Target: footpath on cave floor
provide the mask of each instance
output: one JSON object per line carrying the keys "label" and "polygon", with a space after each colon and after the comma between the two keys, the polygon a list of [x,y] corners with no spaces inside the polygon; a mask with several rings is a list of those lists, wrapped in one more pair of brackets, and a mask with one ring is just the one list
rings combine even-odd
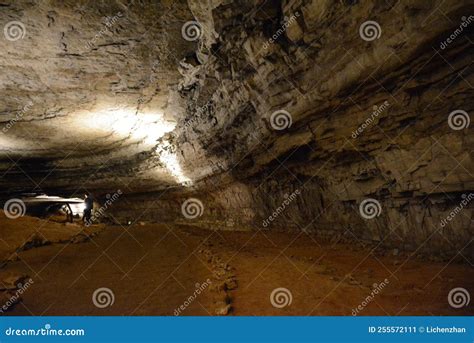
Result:
{"label": "footpath on cave floor", "polygon": [[[0,270],[0,292],[2,303],[9,305],[2,315],[355,315],[473,315],[472,304],[457,310],[449,305],[447,293],[456,286],[474,290],[474,270],[467,264],[421,261],[395,250],[383,254],[368,247],[335,241],[324,242],[308,234],[295,232],[289,233],[208,231],[181,225],[149,224],[123,227],[119,226],[101,226],[81,232],[80,226],[49,223],[43,225],[40,233],[34,233],[39,219],[26,217],[13,221],[7,219],[1,214],[0,219],[2,226],[2,242],[4,252],[10,257]],[[10,228],[14,228],[13,222],[23,227],[34,227],[25,235],[28,245],[18,239],[13,240]],[[55,235],[42,239],[38,238],[48,235],[49,226]]]}

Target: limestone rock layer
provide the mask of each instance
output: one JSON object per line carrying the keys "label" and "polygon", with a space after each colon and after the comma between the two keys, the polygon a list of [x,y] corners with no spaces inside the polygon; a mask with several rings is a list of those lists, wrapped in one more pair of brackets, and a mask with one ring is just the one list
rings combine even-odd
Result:
{"label": "limestone rock layer", "polygon": [[[1,25],[14,21],[22,22],[25,36],[17,40],[0,39],[1,79],[0,120],[4,128],[0,140],[1,193],[7,198],[14,192],[37,190],[68,194],[89,190],[99,198],[120,188],[124,194],[112,207],[113,219],[124,223],[131,220],[185,221],[213,229],[296,230],[399,247],[421,254],[436,251],[440,258],[472,256],[474,178],[472,118],[473,108],[473,4],[468,1],[435,1],[207,0],[180,1],[123,1],[99,3],[68,1],[4,1],[0,7]],[[183,203],[190,198],[199,200],[199,216],[190,219],[183,215]],[[367,203],[375,213],[360,214]]]}

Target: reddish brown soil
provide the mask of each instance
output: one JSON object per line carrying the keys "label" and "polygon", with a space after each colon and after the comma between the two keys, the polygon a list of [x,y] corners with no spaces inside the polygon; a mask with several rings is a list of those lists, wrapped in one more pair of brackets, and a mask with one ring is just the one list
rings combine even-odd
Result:
{"label": "reddish brown soil", "polygon": [[[35,282],[22,294],[22,301],[8,310],[7,315],[171,315],[195,292],[197,282],[201,285],[209,278],[213,284],[206,288],[182,311],[182,315],[212,315],[216,314],[253,315],[349,315],[371,293],[372,285],[388,279],[388,284],[360,311],[359,315],[474,315],[472,302],[467,308],[455,309],[448,304],[447,295],[453,287],[462,287],[474,294],[474,272],[468,261],[462,264],[425,262],[413,259],[407,255],[389,256],[377,256],[368,248],[354,248],[354,245],[324,243],[304,233],[221,232],[154,224],[126,227],[107,227],[87,242],[53,244],[19,252],[17,261],[11,261],[0,270],[0,280],[7,275],[28,275]],[[101,286],[113,290],[115,300],[112,306],[100,309],[92,303],[92,293]],[[291,291],[292,303],[286,307],[276,308],[270,303],[270,293],[279,286]]]}
{"label": "reddish brown soil", "polygon": [[[453,309],[447,301],[448,292],[455,287],[462,287],[474,294],[474,270],[467,260],[463,264],[449,262],[433,263],[410,258],[408,254],[401,256],[377,256],[369,249],[360,249],[348,244],[334,244],[324,243],[304,233],[253,233],[225,232],[215,234],[216,247],[215,251],[236,268],[236,276],[239,282],[239,288],[232,293],[236,315],[352,315],[352,309],[357,308],[372,291],[374,282],[378,284],[388,278],[388,283],[358,315],[473,315],[474,311],[472,300],[469,306],[461,309]],[[284,287],[291,291],[293,300],[290,306],[279,309],[270,305],[270,294],[276,287]]]}

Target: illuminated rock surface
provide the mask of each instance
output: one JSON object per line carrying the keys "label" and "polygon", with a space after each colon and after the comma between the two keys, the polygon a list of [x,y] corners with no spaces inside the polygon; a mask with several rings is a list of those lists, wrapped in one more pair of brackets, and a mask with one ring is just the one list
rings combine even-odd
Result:
{"label": "illuminated rock surface", "polygon": [[[120,223],[143,221],[185,222],[205,228],[233,230],[294,230],[357,241],[362,240],[441,259],[472,259],[473,213],[471,201],[447,226],[442,224],[452,210],[474,191],[472,125],[458,131],[449,126],[449,114],[458,109],[473,114],[472,25],[444,48],[444,42],[473,10],[468,1],[411,1],[407,2],[307,1],[213,1],[190,0],[186,1],[143,1],[91,3],[72,1],[3,1],[0,7],[1,24],[19,20],[25,27],[25,37],[17,40],[0,39],[1,74],[0,121],[4,129],[0,136],[0,191],[5,200],[15,193],[38,191],[77,197],[89,190],[99,199],[119,189],[125,193],[109,212]],[[199,199],[203,206],[202,215],[189,221],[182,214],[182,202],[191,197]],[[360,215],[359,206],[368,197],[380,203],[379,215],[369,221]],[[369,41],[362,39],[358,29],[369,19],[380,25],[380,37]],[[195,42],[184,39],[182,29],[188,21],[199,21],[202,37]],[[276,131],[270,119],[275,111],[287,111],[292,125]],[[265,224],[265,220],[297,189],[300,193],[281,214]]]}

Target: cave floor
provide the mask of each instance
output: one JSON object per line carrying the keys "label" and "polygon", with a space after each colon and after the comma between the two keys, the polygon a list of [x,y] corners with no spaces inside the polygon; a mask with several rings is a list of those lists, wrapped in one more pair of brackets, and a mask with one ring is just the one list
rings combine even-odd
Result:
{"label": "cave floor", "polygon": [[[436,263],[417,260],[406,255],[376,254],[368,248],[334,242],[323,242],[308,234],[299,232],[285,233],[210,231],[180,225],[146,224],[126,227],[109,226],[86,242],[54,244],[38,247],[20,252],[17,259],[6,264],[0,271],[1,275],[28,275],[34,282],[22,295],[22,301],[4,314],[11,315],[171,315],[175,314],[186,315],[350,315],[371,293],[375,284],[385,286],[372,298],[365,302],[358,315],[473,315],[473,305],[456,310],[448,305],[447,296],[452,288],[460,286],[474,290],[474,269],[466,262],[462,264],[444,262]],[[114,297],[113,305],[98,309],[92,301],[93,291],[103,287],[110,289]],[[276,288],[284,288],[292,302],[281,308],[271,304],[270,295]],[[202,290],[197,294],[196,287]]]}

